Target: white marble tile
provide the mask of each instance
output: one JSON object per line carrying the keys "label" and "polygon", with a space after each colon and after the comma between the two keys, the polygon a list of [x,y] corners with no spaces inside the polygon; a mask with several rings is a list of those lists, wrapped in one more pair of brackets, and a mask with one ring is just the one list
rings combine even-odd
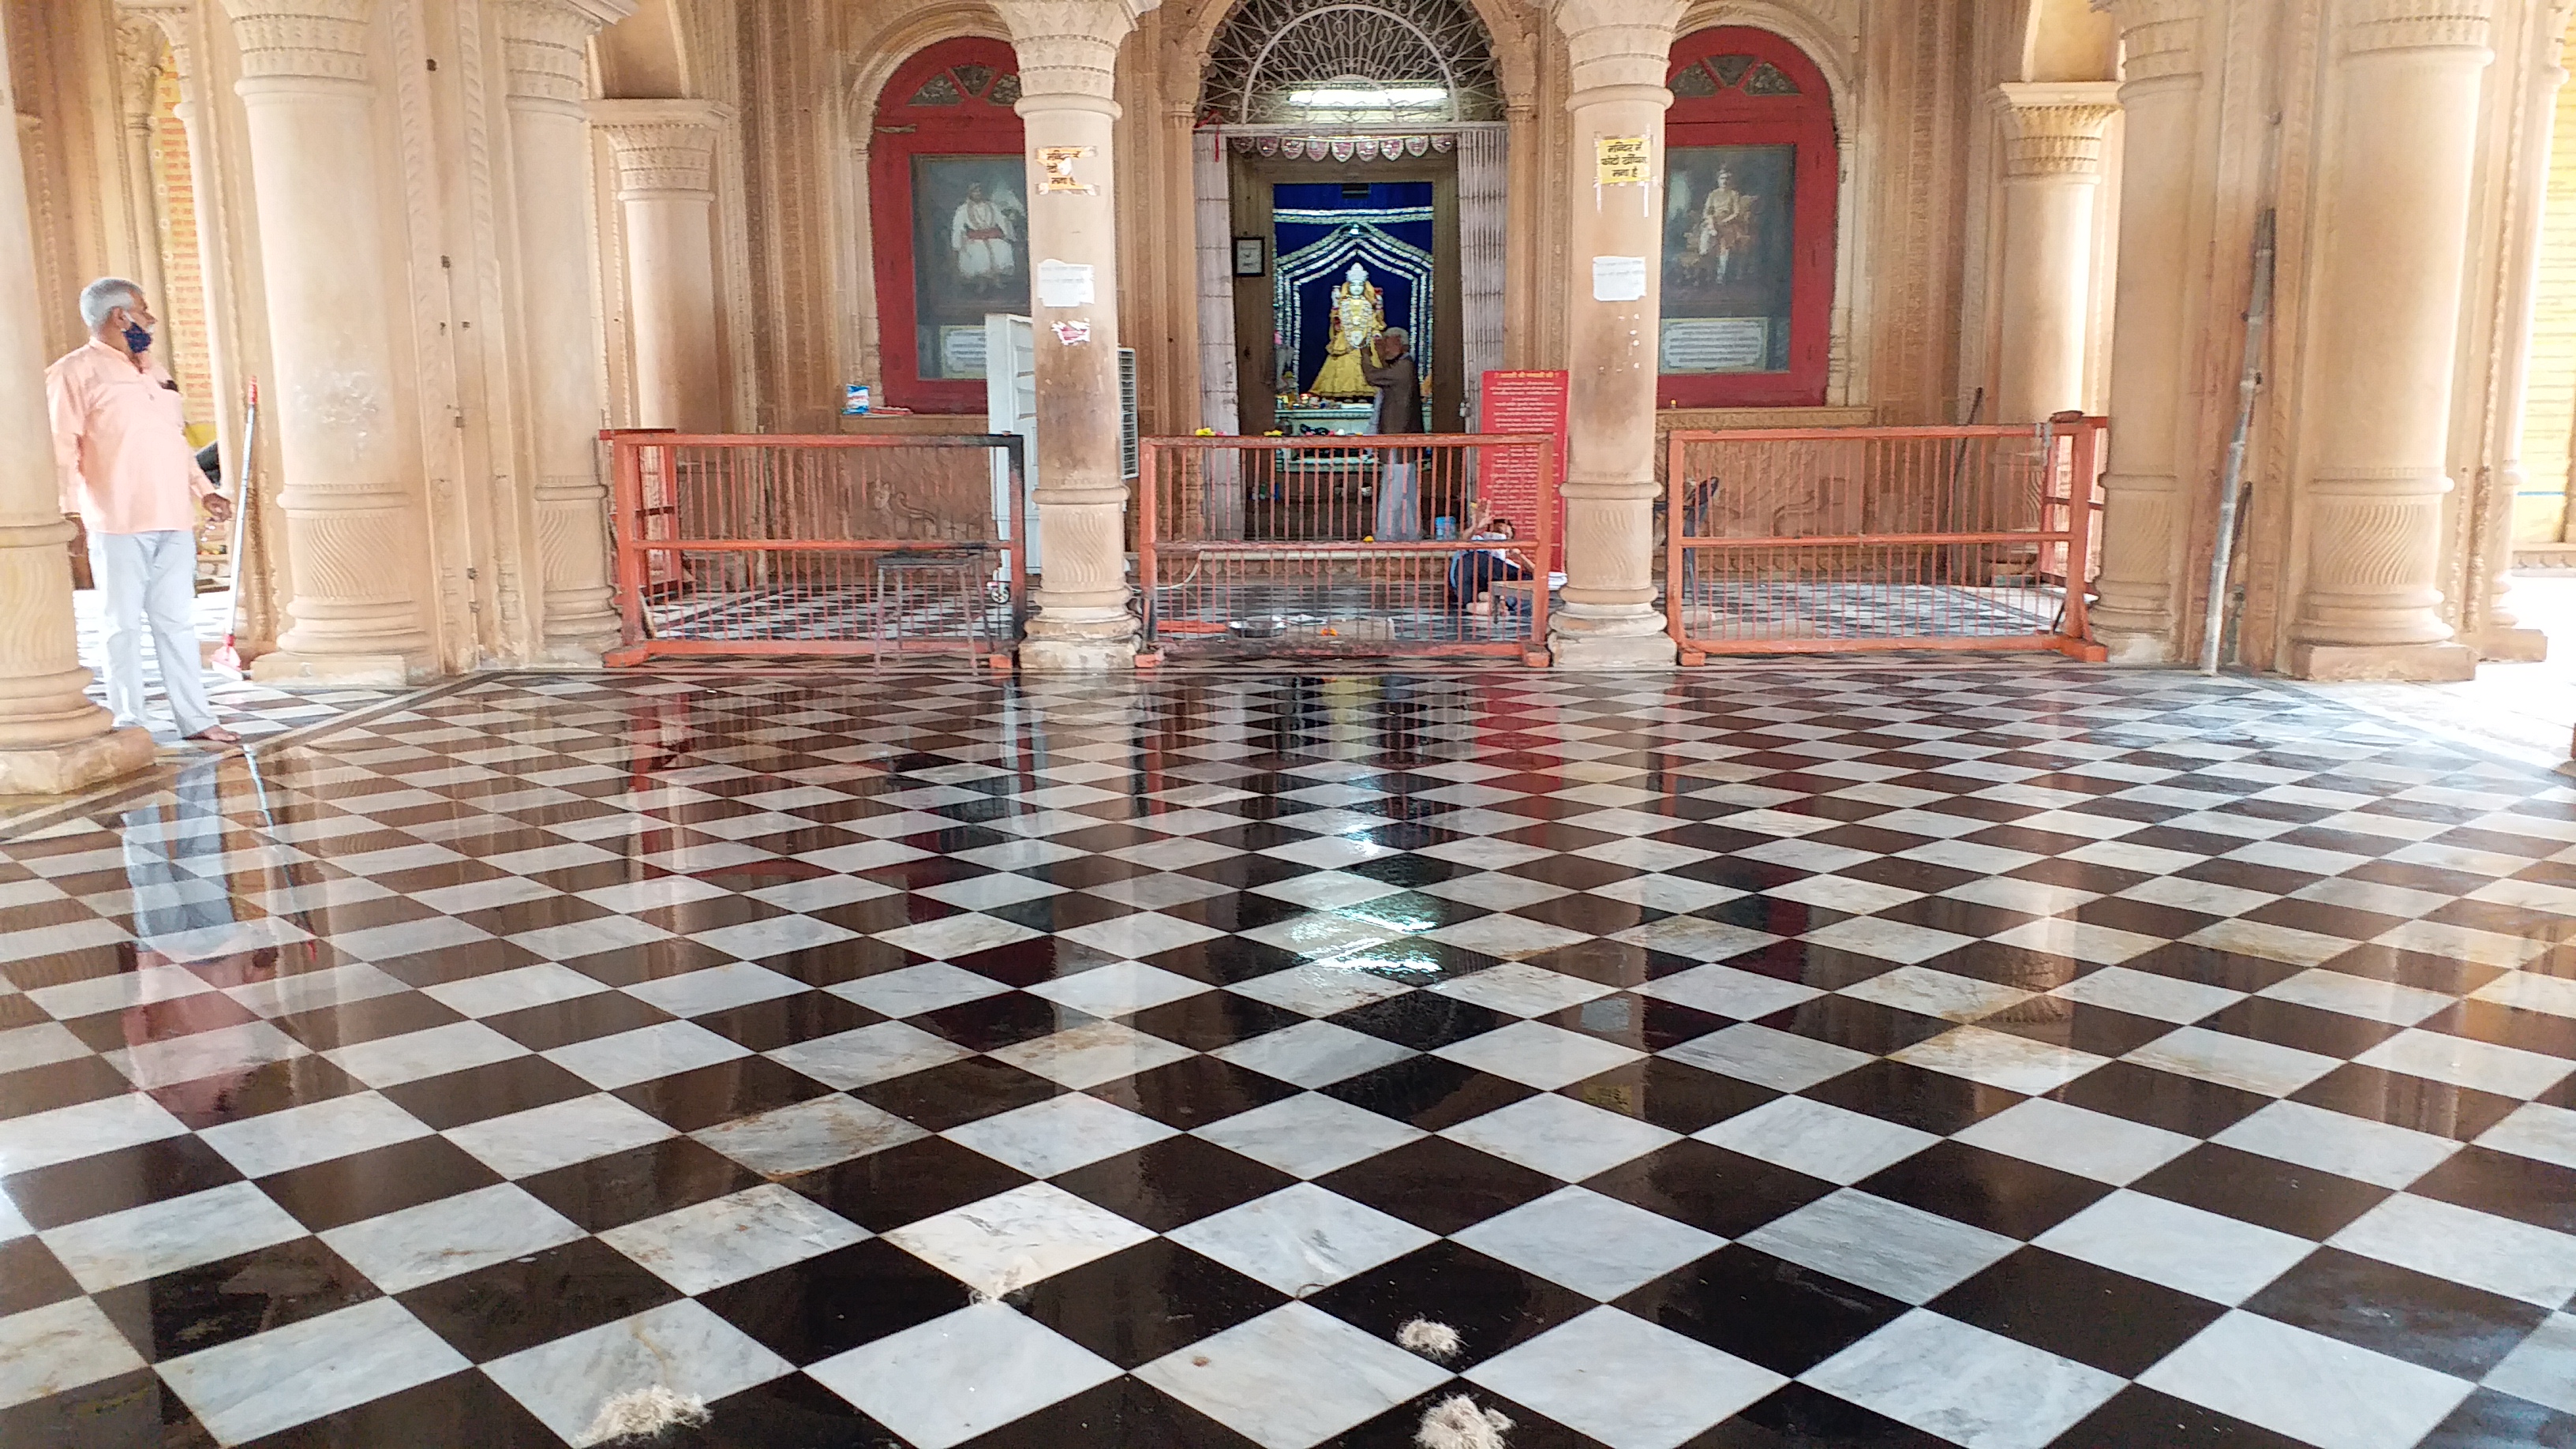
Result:
{"label": "white marble tile", "polygon": [[1192,1134],[1299,1178],[1312,1179],[1428,1135],[1420,1129],[1315,1092],[1309,1091],[1200,1127]]}
{"label": "white marble tile", "polygon": [[1959,1021],[1970,1021],[2019,1003],[2033,993],[1910,964],[1847,987],[1839,994],[1910,1012]]}
{"label": "white marble tile", "polygon": [[[1325,1017],[1356,1006],[1402,994],[1413,988],[1356,965],[1332,961],[1318,961],[1257,977],[1225,988],[1236,993],[1312,1017]],[[1364,944],[1375,944],[1386,936],[1378,936]]]}
{"label": "white marble tile", "polygon": [[1824,994],[1816,987],[1711,963],[1652,981],[1638,988],[1639,994],[1686,1005],[1745,1022],[1793,1007]]}
{"label": "white marble tile", "polygon": [[1579,1181],[1680,1139],[1678,1134],[1632,1117],[1618,1115],[1548,1091],[1443,1130],[1441,1136],[1568,1182]]}
{"label": "white marble tile", "polygon": [[2576,1237],[2444,1202],[2401,1193],[2383,1201],[2328,1240],[2336,1247],[2546,1307],[2560,1307],[2576,1296]]}
{"label": "white marble tile", "polygon": [[855,938],[860,933],[812,916],[790,914],[693,933],[692,939],[710,948],[742,960],[756,960],[820,947]]}
{"label": "white marble tile", "polygon": [[767,1053],[770,1058],[837,1089],[845,1090],[940,1065],[972,1055],[966,1048],[901,1021],[890,1021],[796,1044]]}
{"label": "white marble tile", "polygon": [[804,982],[745,960],[645,981],[625,988],[626,993],[675,1016],[692,1017],[801,993],[810,989]]}
{"label": "white marble tile", "polygon": [[1778,1374],[1612,1308],[1602,1306],[1469,1369],[1464,1378],[1616,1449],[1674,1449],[1786,1383]]}
{"label": "white marble tile", "polygon": [[1092,1096],[1074,1092],[951,1128],[942,1136],[1042,1179],[1176,1135],[1176,1129]]}
{"label": "white marble tile", "polygon": [[1168,1238],[1292,1296],[1303,1296],[1435,1241],[1435,1236],[1411,1224],[1305,1182],[1168,1232]]}
{"label": "white marble tile", "polygon": [[1458,1243],[1602,1301],[1614,1299],[1725,1246],[1726,1239],[1581,1187],[1567,1187],[1451,1235]]}
{"label": "white marble tile", "polygon": [[2272,1043],[2198,1027],[2183,1027],[2126,1054],[2126,1061],[2275,1097],[2288,1095],[2341,1065],[2337,1059]]}
{"label": "white marble tile", "polygon": [[1660,1053],[1676,1061],[1786,1092],[1798,1091],[1869,1063],[1873,1058],[1861,1052],[1746,1021]]}
{"label": "white marble tile", "polygon": [[912,1016],[1006,992],[1009,986],[943,962],[931,962],[864,977],[828,988],[834,994],[890,1017]]}
{"label": "white marble tile", "polygon": [[2274,1230],[2123,1188],[2100,1200],[2033,1240],[2041,1248],[2228,1305],[2239,1304],[2310,1253],[2315,1244]]}
{"label": "white marble tile", "polygon": [[377,960],[421,954],[490,939],[490,933],[455,916],[435,915],[403,922],[352,931],[335,932],[332,938],[335,949],[355,959]]}
{"label": "white marble tile", "polygon": [[337,1048],[321,1055],[371,1087],[383,1088],[529,1054],[526,1047],[474,1020]]}
{"label": "white marble tile", "polygon": [[1294,1302],[1141,1367],[1135,1376],[1269,1449],[1308,1449],[1435,1387],[1448,1375],[1426,1360],[1307,1305]]}
{"label": "white marble tile", "polygon": [[1574,945],[1586,939],[1585,935],[1540,921],[1506,914],[1492,914],[1424,932],[1428,939],[1505,960],[1517,960]]}
{"label": "white marble tile", "polygon": [[987,1055],[1079,1091],[1186,1059],[1193,1054],[1189,1049],[1114,1022],[1087,1020],[1066,1008],[1066,1019],[1078,1023],[1065,1030],[994,1050]]}
{"label": "white marble tile", "polygon": [[[1250,888],[1252,893],[1271,897],[1313,910],[1329,910],[1358,904],[1398,892],[1401,888],[1371,878],[1340,871],[1318,871]],[[1504,905],[1488,903],[1491,908],[1508,908]]]}
{"label": "white marble tile", "polygon": [[807,1373],[919,1449],[947,1449],[1071,1395],[1118,1377],[1117,1367],[1000,1303],[973,1305],[814,1364]]}
{"label": "white marble tile", "polygon": [[372,1090],[205,1128],[199,1135],[246,1176],[255,1178],[431,1134],[432,1129]]}
{"label": "white marble tile", "polygon": [[1714,962],[1753,951],[1780,939],[1776,935],[1697,916],[1677,915],[1615,932],[1607,939],[1693,960]]}
{"label": "white marble tile", "polygon": [[866,1240],[868,1232],[807,1198],[776,1184],[763,1185],[603,1232],[599,1238],[684,1293],[693,1295]]}
{"label": "white marble tile", "polygon": [[69,1029],[55,1022],[41,1022],[0,1032],[0,1073],[14,1072],[91,1055],[91,1047]]}
{"label": "white marble tile", "polygon": [[93,1293],[305,1236],[305,1229],[254,1185],[240,1182],[47,1229],[38,1236],[82,1288]]}
{"label": "white marble tile", "polygon": [[1650,874],[1608,883],[1591,889],[1590,894],[1664,912],[1683,913],[1740,898],[1747,893],[1736,889],[1674,875]]}
{"label": "white marble tile", "polygon": [[2117,1185],[2125,1185],[2198,1146],[2199,1139],[2037,1097],[2018,1104],[1953,1135],[1957,1141]]}
{"label": "white marble tile", "polygon": [[1124,1016],[1212,989],[1205,983],[1136,961],[1122,961],[1036,984],[1028,992],[1091,1016],[1104,1018]]}
{"label": "white marble tile", "polygon": [[2314,967],[2262,989],[2256,995],[2407,1027],[2450,1006],[2454,999],[2447,994]]}
{"label": "white marble tile", "polygon": [[1423,893],[1494,911],[1508,911],[1517,907],[1554,899],[1570,893],[1567,888],[1498,871],[1484,871],[1423,886]]}
{"label": "white marble tile", "polygon": [[1433,1055],[1549,1091],[1639,1059],[1645,1054],[1636,1049],[1535,1021],[1525,1020],[1436,1049]]}
{"label": "white marble tile", "polygon": [[160,1363],[160,1375],[221,1443],[238,1444],[465,1369],[469,1361],[390,1298],[380,1298]]}
{"label": "white marble tile", "polygon": [[447,1138],[506,1177],[516,1179],[676,1136],[675,1129],[624,1101],[603,1093],[566,1100],[448,1130]]}
{"label": "white marble tile", "polygon": [[876,933],[876,939],[925,957],[940,961],[1033,938],[1040,933],[1001,918],[971,912]]}
{"label": "white marble tile", "polygon": [[2528,1102],[2477,1138],[2479,1146],[2576,1169],[2576,1111]]}
{"label": "white marble tile", "polygon": [[1217,883],[1171,871],[1158,871],[1151,874],[1110,880],[1085,888],[1089,894],[1143,910],[1161,910],[1167,907],[1231,893],[1231,888]]}
{"label": "white marble tile", "polygon": [[[2303,966],[2315,966],[2353,949],[2357,942],[2333,936],[2239,919],[2226,919],[2195,931],[2182,938],[2186,943]],[[2178,820],[2165,823],[2190,828]]]}
{"label": "white marble tile", "polygon": [[2018,1249],[2019,1241],[1854,1189],[1846,1189],[1765,1224],[1739,1240],[1747,1245],[1912,1304],[1923,1304]]}
{"label": "white marble tile", "polygon": [[92,1299],[75,1297],[0,1319],[0,1410],[143,1367],[143,1360]]}
{"label": "white marble tile", "polygon": [[2408,1449],[2442,1421],[2472,1388],[2466,1382],[2309,1331],[2240,1311],[2224,1316],[2139,1377],[2140,1384],[2328,1449]]}
{"label": "white marble tile", "polygon": [[2055,1089],[2107,1063],[2108,1058],[1970,1024],[1891,1053],[1892,1058],[1919,1067],[2033,1097]]}
{"label": "white marble tile", "polygon": [[[1335,912],[1313,912],[1238,933],[1248,939],[1299,955],[1323,965],[1335,958],[1395,939],[1404,933],[1377,920]],[[1243,985],[1256,986],[1274,977],[1259,978]]]}
{"label": "white marble tile", "polygon": [[690,1135],[751,1170],[776,1177],[801,1173],[904,1144],[928,1135],[923,1129],[879,1108],[843,1094],[831,1094],[710,1126]]}
{"label": "white marble tile", "polygon": [[1153,1233],[1048,1183],[1033,1183],[920,1221],[884,1235],[886,1239],[988,1296],[998,1297],[1052,1275],[1150,1240]]}
{"label": "white marble tile", "polygon": [[2197,1021],[2243,998],[2244,993],[2219,987],[2140,972],[2120,965],[2090,973],[2048,993],[2064,999],[2179,1024]]}
{"label": "white marble tile", "polygon": [[602,1089],[611,1090],[715,1064],[751,1054],[746,1047],[693,1022],[672,1021],[550,1049],[542,1055]]}
{"label": "white marble tile", "polygon": [[590,1433],[601,1408],[611,1397],[660,1385],[680,1395],[713,1401],[792,1372],[795,1368],[693,1299],[685,1299],[513,1354],[483,1366],[484,1372],[568,1443],[579,1449],[602,1441]]}
{"label": "white marble tile", "polygon": [[2459,1150],[2449,1139],[2289,1101],[2277,1101],[2230,1126],[2211,1140],[2220,1144],[2390,1188],[2403,1188]]}
{"label": "white marble tile", "polygon": [[2527,1099],[2539,1095],[2576,1068],[2576,1062],[2486,1042],[2411,1028],[2353,1058],[2362,1064],[2470,1088]]}
{"label": "white marble tile", "polygon": [[1193,922],[1155,912],[1141,912],[1060,931],[1061,937],[1117,957],[1131,959],[1144,957],[1213,939],[1223,933]]}
{"label": "white marble tile", "polygon": [[103,1053],[101,1057],[141,1090],[242,1073],[262,1065],[308,1054],[305,1047],[268,1022],[260,1021],[141,1043]]}
{"label": "white marble tile", "polygon": [[1209,1055],[1306,1088],[1319,1088],[1416,1054],[1408,1048],[1322,1020],[1310,1020],[1289,1028],[1257,1036],[1216,1049]]}
{"label": "white marble tile", "polygon": [[188,1129],[149,1096],[125,1094],[0,1121],[0,1175],[15,1174],[187,1133]]}
{"label": "white marble tile", "polygon": [[551,961],[424,987],[423,994],[467,1016],[481,1018],[534,1006],[574,999],[611,989],[595,979]]}
{"label": "white marble tile", "polygon": [[672,933],[632,916],[616,915],[570,924],[549,926],[514,935],[508,939],[540,957],[551,960],[563,960],[639,946],[669,938]]}
{"label": "white marble tile", "polygon": [[506,1182],[323,1231],[320,1239],[388,1293],[400,1293],[451,1276],[534,1253],[585,1237],[583,1230],[512,1183]]}
{"label": "white marble tile", "polygon": [[1702,1141],[1839,1184],[1855,1183],[1938,1142],[1932,1134],[1832,1105],[1794,1096],[1780,1098],[1715,1124],[1694,1135]]}
{"label": "white marble tile", "polygon": [[1428,990],[1508,1014],[1526,1017],[1540,1016],[1595,999],[1614,990],[1612,986],[1517,962],[1508,963],[1442,981]]}
{"label": "white marble tile", "polygon": [[1801,1381],[1969,1449],[2042,1449],[2121,1389],[2121,1378],[1918,1308],[1806,1372]]}
{"label": "white marble tile", "polygon": [[368,963],[357,962],[326,970],[285,975],[228,989],[224,994],[260,1015],[271,1018],[344,1005],[410,990],[408,984]]}
{"label": "white marble tile", "polygon": [[2484,1386],[2571,1414],[2576,1414],[2576,1316],[2554,1312],[2486,1375]]}

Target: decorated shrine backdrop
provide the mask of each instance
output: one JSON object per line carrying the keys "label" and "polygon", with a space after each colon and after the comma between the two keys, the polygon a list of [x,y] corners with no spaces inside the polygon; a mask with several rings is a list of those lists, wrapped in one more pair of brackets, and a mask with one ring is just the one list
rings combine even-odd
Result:
{"label": "decorated shrine backdrop", "polygon": [[1407,330],[1428,395],[1435,323],[1433,185],[1427,182],[1371,183],[1365,196],[1345,196],[1341,183],[1277,184],[1274,191],[1275,252],[1274,290],[1281,359],[1294,359],[1277,386],[1283,391],[1305,391],[1323,365],[1330,334],[1331,294],[1355,259],[1368,269],[1370,282],[1380,289],[1388,327]]}

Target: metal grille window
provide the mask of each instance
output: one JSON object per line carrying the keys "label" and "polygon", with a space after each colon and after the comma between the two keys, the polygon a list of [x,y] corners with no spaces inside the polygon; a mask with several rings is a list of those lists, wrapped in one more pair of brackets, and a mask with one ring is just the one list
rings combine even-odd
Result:
{"label": "metal grille window", "polygon": [[1362,126],[1435,124],[1497,120],[1502,116],[1501,88],[1485,28],[1467,0],[1364,0],[1319,4],[1312,0],[1246,0],[1225,23],[1212,47],[1205,77],[1207,103],[1229,124]]}

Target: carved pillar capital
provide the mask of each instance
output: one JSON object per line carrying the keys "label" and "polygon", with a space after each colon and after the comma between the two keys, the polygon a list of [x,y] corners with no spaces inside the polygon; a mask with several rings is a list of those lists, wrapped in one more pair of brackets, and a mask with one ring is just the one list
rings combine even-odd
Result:
{"label": "carved pillar capital", "polygon": [[1019,63],[1024,94],[1019,107],[1024,116],[1032,109],[1061,108],[1070,101],[1089,109],[1114,108],[1116,53],[1143,11],[1154,7],[1131,0],[996,0],[996,7],[1009,30]]}
{"label": "carved pillar capital", "polygon": [[364,84],[370,79],[365,52],[373,0],[224,0],[226,12],[231,17],[245,81],[330,81]]}
{"label": "carved pillar capital", "polygon": [[127,125],[149,129],[155,108],[166,40],[164,30],[153,18],[121,11],[117,17],[115,53],[121,114]]}
{"label": "carved pillar capital", "polygon": [[2347,0],[2342,27],[2342,47],[2347,56],[2414,50],[2456,50],[2484,52],[2489,44],[2493,0]]}
{"label": "carved pillar capital", "polygon": [[611,141],[617,162],[621,200],[670,193],[712,195],[713,146],[732,113],[728,106],[701,100],[612,100],[592,102],[587,109],[592,125]]}
{"label": "carved pillar capital", "polygon": [[2120,27],[2126,83],[2133,86],[2164,81],[2196,82],[2203,65],[2199,47],[2205,0],[2093,0],[2093,8],[2112,14]]}
{"label": "carved pillar capital", "polygon": [[576,113],[587,95],[586,46],[597,30],[633,14],[637,0],[504,0],[498,8],[501,34],[504,40],[508,97],[514,106],[534,103]]}
{"label": "carved pillar capital", "polygon": [[192,22],[195,10],[193,0],[118,0],[116,7],[120,29],[120,58],[127,43],[123,32],[126,25],[141,22],[156,26],[169,49],[173,71],[185,81],[194,75],[190,46],[194,38]]}
{"label": "carved pillar capital", "polygon": [[2076,82],[2072,83],[2006,83],[1997,88],[2013,132],[2007,155],[2007,175],[2014,180],[2057,177],[2083,181],[2098,181],[2103,171],[2105,133],[2111,118],[2119,112],[2116,82]]}
{"label": "carved pillar capital", "polygon": [[1561,0],[1552,13],[1555,23],[1568,42],[1573,90],[1568,105],[1580,107],[1603,93],[1638,88],[1663,93],[1661,104],[1670,105],[1670,96],[1663,88],[1671,65],[1670,53],[1677,27],[1687,7],[1684,0]]}

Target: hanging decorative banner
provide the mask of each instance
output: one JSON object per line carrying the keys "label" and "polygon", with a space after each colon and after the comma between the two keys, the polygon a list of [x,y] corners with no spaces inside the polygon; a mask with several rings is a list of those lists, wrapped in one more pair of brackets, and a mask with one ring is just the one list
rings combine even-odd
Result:
{"label": "hanging decorative banner", "polygon": [[1423,156],[1429,148],[1429,138],[1425,136],[1412,136],[1403,138],[1403,146],[1406,153],[1414,157]]}
{"label": "hanging decorative banner", "polygon": [[1650,142],[1648,137],[1606,137],[1597,137],[1597,186],[1646,185],[1650,178]]}
{"label": "hanging decorative banner", "polygon": [[1073,169],[1076,161],[1092,158],[1095,149],[1087,146],[1053,146],[1039,148],[1037,155],[1044,173],[1039,190],[1047,194],[1096,194],[1096,186],[1076,180]]}
{"label": "hanging decorative banner", "polygon": [[1457,148],[1454,134],[1388,136],[1384,135],[1327,136],[1237,135],[1228,138],[1232,151],[1236,155],[1343,161],[1394,161],[1434,154],[1449,155]]}

